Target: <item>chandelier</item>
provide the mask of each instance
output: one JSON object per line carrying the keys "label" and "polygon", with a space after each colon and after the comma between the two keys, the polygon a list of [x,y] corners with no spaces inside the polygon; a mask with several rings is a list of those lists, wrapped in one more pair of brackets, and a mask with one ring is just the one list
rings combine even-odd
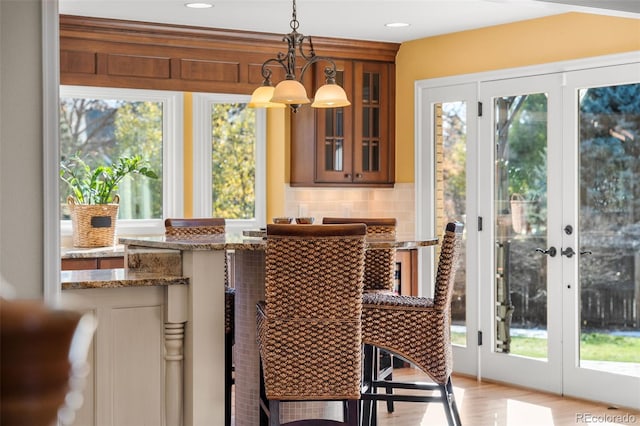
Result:
{"label": "chandelier", "polygon": [[[292,18],[290,22],[291,32],[283,36],[283,41],[287,42],[288,46],[287,53],[279,52],[275,58],[270,58],[263,63],[261,69],[263,80],[263,85],[254,90],[248,107],[284,108],[287,104],[295,113],[300,106],[311,102],[307,95],[306,90],[301,82],[306,71],[311,65],[321,61],[328,62],[331,66],[325,67],[324,72],[326,83],[317,90],[311,107],[320,108],[331,108],[348,106],[350,103],[343,88],[336,84],[335,80],[336,74],[336,63],[330,58],[316,55],[311,37],[298,33],[299,23],[296,12],[296,1],[293,0],[293,7]],[[271,80],[272,71],[268,65],[278,63],[285,69],[285,79],[273,87]],[[306,62],[301,69],[299,77],[296,77],[296,56],[298,52]],[[304,52],[304,44],[307,40],[309,45],[308,52]]]}

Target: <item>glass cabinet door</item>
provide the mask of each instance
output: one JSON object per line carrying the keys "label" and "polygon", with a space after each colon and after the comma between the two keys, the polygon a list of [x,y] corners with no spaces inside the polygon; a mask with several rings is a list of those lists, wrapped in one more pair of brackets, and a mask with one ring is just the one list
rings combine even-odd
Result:
{"label": "glass cabinet door", "polygon": [[[316,181],[323,182],[349,182],[353,180],[352,156],[353,148],[352,106],[333,108],[320,108],[315,111],[317,127],[316,132]],[[353,105],[352,92],[352,63],[336,61],[337,70],[336,83],[344,88]],[[316,70],[316,84],[318,88],[325,83],[324,68],[328,64],[320,63]]]}
{"label": "glass cabinet door", "polygon": [[354,127],[355,131],[354,140],[354,163],[353,178],[354,182],[383,182],[388,180],[389,168],[387,163],[393,159],[388,151],[390,135],[394,130],[390,128],[388,119],[389,107],[389,72],[386,64],[374,63],[356,63],[354,69]]}

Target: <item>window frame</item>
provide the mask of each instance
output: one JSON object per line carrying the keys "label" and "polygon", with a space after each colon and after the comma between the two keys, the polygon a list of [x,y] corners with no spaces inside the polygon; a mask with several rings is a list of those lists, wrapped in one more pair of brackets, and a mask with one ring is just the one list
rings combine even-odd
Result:
{"label": "window frame", "polygon": [[[211,193],[212,181],[212,164],[210,160],[212,155],[211,138],[212,131],[211,122],[211,108],[213,104],[242,103],[248,103],[250,99],[248,95],[201,93],[192,93],[193,111],[193,217],[211,217],[213,205]],[[266,114],[263,108],[257,108],[255,129],[256,133],[255,209],[255,217],[251,219],[226,219],[227,232],[237,232],[244,229],[265,227],[266,221]]]}
{"label": "window frame", "polygon": [[[183,217],[183,211],[183,118],[183,92],[137,89],[84,86],[60,85],[58,103],[60,99],[68,97],[103,99],[119,99],[131,101],[142,101],[161,102],[163,106],[163,130],[162,153],[163,162],[162,179],[163,183],[162,206],[162,218],[152,219],[117,219],[116,231],[118,236],[131,235],[153,235],[164,234],[164,217]],[[70,237],[72,233],[71,220],[60,220],[60,237]],[[58,163],[60,155],[58,151]]]}

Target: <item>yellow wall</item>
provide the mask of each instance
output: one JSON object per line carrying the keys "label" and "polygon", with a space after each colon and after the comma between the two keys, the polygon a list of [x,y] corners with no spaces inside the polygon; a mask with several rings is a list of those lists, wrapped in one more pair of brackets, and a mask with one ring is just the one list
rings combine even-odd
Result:
{"label": "yellow wall", "polygon": [[403,43],[397,55],[396,68],[396,182],[414,182],[414,82],[419,80],[524,66],[640,50],[640,20],[576,13],[569,13],[560,15],[433,37]]}
{"label": "yellow wall", "polygon": [[289,155],[290,138],[285,135],[290,134],[284,130],[289,128],[290,113],[288,109],[272,108],[267,110],[267,185],[267,205],[266,220],[269,224],[273,217],[283,216],[285,201],[285,187],[284,183],[289,181]]}

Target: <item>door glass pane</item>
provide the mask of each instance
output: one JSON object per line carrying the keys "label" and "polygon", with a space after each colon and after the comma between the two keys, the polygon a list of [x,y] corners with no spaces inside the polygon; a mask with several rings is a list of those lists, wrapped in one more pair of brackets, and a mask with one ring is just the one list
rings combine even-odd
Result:
{"label": "door glass pane", "polygon": [[579,142],[580,162],[579,173],[580,197],[579,220],[579,268],[581,328],[580,333],[580,366],[640,377],[640,320],[638,314],[640,296],[640,84],[633,84],[583,89],[579,91]]}
{"label": "door glass pane", "polygon": [[370,171],[370,154],[371,156],[370,144],[367,140],[363,140],[362,145],[362,164],[361,166],[363,171]]}
{"label": "door glass pane", "polygon": [[525,95],[507,96],[494,99],[495,156],[495,242],[495,287],[496,351],[535,358],[547,358],[547,255],[540,251],[547,251],[547,215],[546,211],[547,153],[547,95],[543,93]]}
{"label": "door glass pane", "polygon": [[370,137],[370,126],[371,108],[367,107],[363,107],[362,112],[362,138],[366,138]]}
{"label": "door glass pane", "polygon": [[[438,200],[444,200],[437,207],[437,230],[443,230],[446,222],[455,221],[466,222],[466,163],[467,119],[466,102],[457,101],[436,104],[434,122],[436,122],[434,139],[436,143],[437,167],[437,182]],[[466,236],[462,244],[458,268],[455,278],[453,298],[451,303],[452,311],[452,342],[457,345],[466,346],[466,267]]]}
{"label": "door glass pane", "polygon": [[372,141],[371,144],[371,171],[376,172],[380,170],[380,145],[378,141]]}
{"label": "door glass pane", "polygon": [[380,101],[380,75],[379,73],[375,73],[373,74],[372,75],[372,91],[371,102],[375,103],[379,103]]}
{"label": "door glass pane", "polygon": [[333,130],[334,131],[334,135],[338,137],[343,137],[344,135],[344,108],[334,108],[335,116],[335,126]]}
{"label": "door glass pane", "polygon": [[333,109],[326,109],[325,112],[325,134],[328,138],[335,135],[334,131],[335,129],[333,118],[334,119]]}
{"label": "door glass pane", "polygon": [[343,162],[343,156],[344,138],[325,138],[325,170],[330,171],[342,171],[344,166]]}
{"label": "door glass pane", "polygon": [[324,110],[325,118],[325,145],[324,162],[326,171],[342,171],[344,166],[343,161],[344,122],[344,108],[332,108]]}
{"label": "door glass pane", "polygon": [[362,102],[365,103],[370,103],[371,101],[371,74],[369,73],[363,73],[362,78]]}

